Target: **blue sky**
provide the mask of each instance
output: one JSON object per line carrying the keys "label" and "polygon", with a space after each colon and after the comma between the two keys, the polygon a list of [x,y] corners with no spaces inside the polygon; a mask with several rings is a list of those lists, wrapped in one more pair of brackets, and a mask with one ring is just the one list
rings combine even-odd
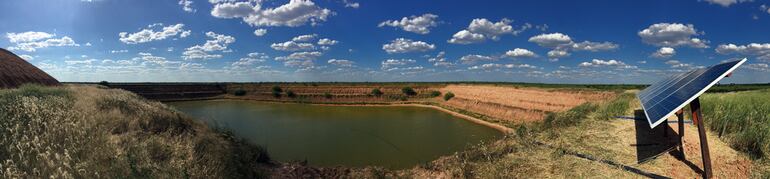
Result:
{"label": "blue sky", "polygon": [[0,1],[0,46],[10,50],[62,81],[168,82],[291,81],[495,81],[561,83],[649,83],[669,75],[738,58],[749,58],[748,62],[723,83],[770,83],[770,1],[757,0],[607,1],[440,1],[280,0],[247,1],[226,0],[27,0],[23,1]]}

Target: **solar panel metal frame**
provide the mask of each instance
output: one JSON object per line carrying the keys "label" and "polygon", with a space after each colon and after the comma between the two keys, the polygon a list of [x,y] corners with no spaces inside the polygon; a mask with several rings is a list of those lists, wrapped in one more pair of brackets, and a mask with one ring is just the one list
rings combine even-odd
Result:
{"label": "solar panel metal frame", "polygon": [[[748,59],[744,58],[745,59],[739,60],[736,64],[712,81],[706,86],[699,91],[694,95],[690,97],[676,108],[660,118],[655,120],[656,122],[651,121],[648,112],[645,106],[645,102],[642,98],[642,96],[646,97],[650,97],[650,94],[657,91],[668,89],[661,84],[666,84],[674,82],[679,82],[675,80],[680,76],[685,76],[703,69],[698,69],[670,76],[660,81],[654,83],[640,92],[637,96],[641,104],[643,110],[650,126],[651,129],[663,122],[677,111],[678,111],[701,95],[726,76],[732,72],[744,63]],[[716,65],[705,68],[706,70],[725,63],[721,63]],[[674,93],[680,90],[682,86],[679,86],[680,89],[675,90]],[[731,63],[736,61],[732,61],[730,62],[724,62],[727,63]],[[689,81],[685,85],[690,83],[693,81]],[[656,90],[652,90],[651,88],[657,88]],[[657,95],[663,95],[662,93]],[[651,97],[658,96],[655,95]],[[694,77],[697,78],[698,76]]]}

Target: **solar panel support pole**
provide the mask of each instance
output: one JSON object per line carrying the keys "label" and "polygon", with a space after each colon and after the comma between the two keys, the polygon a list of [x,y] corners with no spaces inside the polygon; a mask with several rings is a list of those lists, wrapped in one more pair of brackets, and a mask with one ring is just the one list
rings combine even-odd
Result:
{"label": "solar panel support pole", "polygon": [[703,178],[711,178],[712,174],[712,170],[709,150],[708,145],[707,138],[704,125],[704,121],[702,117],[701,111],[701,107],[699,102],[699,98],[695,98],[690,104],[693,120],[696,124],[698,129],[700,141],[702,157],[703,165]]}
{"label": "solar panel support pole", "polygon": [[683,110],[681,110],[677,112],[676,115],[678,119],[678,128],[679,134],[678,132],[679,142],[679,148],[681,160],[685,160],[685,153],[683,144],[684,134],[684,116]]}

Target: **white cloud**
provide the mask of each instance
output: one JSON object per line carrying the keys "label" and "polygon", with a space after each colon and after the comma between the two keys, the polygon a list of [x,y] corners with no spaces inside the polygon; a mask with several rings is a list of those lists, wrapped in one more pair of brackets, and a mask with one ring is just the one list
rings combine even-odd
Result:
{"label": "white cloud", "polygon": [[310,41],[316,38],[317,36],[317,34],[309,34],[305,35],[301,35],[293,38],[292,41],[299,42],[303,42]]}
{"label": "white cloud", "polygon": [[697,48],[708,48],[708,41],[693,37],[700,34],[694,27],[692,24],[670,23],[658,23],[649,26],[649,27],[638,32],[638,34],[642,39],[643,42],[649,44],[662,47],[668,47],[687,46]]}
{"label": "white cloud", "polygon": [[728,7],[734,4],[745,2],[750,2],[754,0],[703,0],[711,4],[716,4],[724,7]]}
{"label": "white cloud", "polygon": [[531,51],[526,49],[518,48],[513,49],[515,50],[510,50],[505,53],[505,56],[513,58],[531,58],[538,57],[538,55]]}
{"label": "white cloud", "polygon": [[356,9],[360,7],[360,4],[357,2],[350,2],[346,0],[344,0],[345,6],[346,7],[348,7]]}
{"label": "white cloud", "polygon": [[8,38],[11,43],[19,43],[30,42],[51,38],[57,35],[53,34],[50,34],[45,32],[41,32],[27,31],[29,32],[15,33],[6,33],[6,37]]}
{"label": "white cloud", "polygon": [[749,64],[745,65],[745,69],[746,68],[754,70],[761,71],[770,72],[770,65],[769,65],[765,63],[758,63],[756,64]]}
{"label": "white cloud", "polygon": [[337,66],[346,67],[351,67],[353,66],[355,62],[349,60],[339,59],[331,59],[327,61],[328,64],[332,64]]}
{"label": "white cloud", "polygon": [[464,64],[475,64],[479,62],[486,61],[494,61],[498,60],[497,58],[490,56],[486,56],[482,55],[470,54],[472,55],[467,55],[460,58],[459,62],[460,62]]}
{"label": "white cloud", "polygon": [[539,46],[553,48],[573,43],[572,38],[567,35],[560,33],[551,33],[549,34],[542,34],[535,36],[532,37],[527,41],[532,42],[538,44]]}
{"label": "white cloud", "polygon": [[199,59],[208,59],[221,58],[223,55],[215,54],[209,54],[208,52],[218,51],[222,51],[224,52],[228,50],[227,47],[229,43],[234,43],[236,39],[234,37],[213,32],[209,31],[205,35],[210,38],[202,45],[197,45],[187,48],[183,54],[182,58],[186,60]]}
{"label": "white cloud", "polygon": [[770,61],[770,43],[766,43],[762,44],[758,43],[751,43],[747,45],[723,44],[720,45],[714,50],[718,53],[727,55],[728,54],[734,54],[747,55],[754,56],[761,60]]}
{"label": "white cloud", "polygon": [[126,53],[129,51],[127,50],[123,49],[125,50],[111,50],[110,53]]}
{"label": "white cloud", "polygon": [[315,48],[314,44],[308,43],[298,43],[294,41],[286,41],[288,42],[279,43],[275,43],[271,44],[271,48],[282,51],[297,51],[314,50]]}
{"label": "white cloud", "polygon": [[254,32],[255,36],[264,36],[267,32],[267,30],[265,29],[256,29]]}
{"label": "white cloud", "polygon": [[583,62],[578,65],[578,66],[583,67],[611,67],[625,69],[634,68],[638,68],[635,66],[628,65],[621,61],[617,60],[607,60],[593,59],[592,61],[588,62]]}
{"label": "white cloud", "polygon": [[389,44],[384,44],[382,48],[384,50],[388,53],[392,54],[393,53],[398,53],[419,52],[423,52],[433,50],[435,49],[435,45],[420,41],[414,41],[410,39],[400,38],[398,38],[390,42]]}
{"label": "white cloud", "polygon": [[412,64],[416,62],[415,60],[409,59],[388,59],[381,62],[381,69],[386,71],[390,71],[394,70],[398,68],[398,66],[404,66],[408,64]]}
{"label": "white cloud", "polygon": [[447,67],[454,66],[455,64],[451,62],[447,61],[445,55],[446,55],[444,51],[441,51],[435,56],[428,59],[428,62],[433,63],[435,67],[436,66],[440,66]]}
{"label": "white cloud", "polygon": [[474,19],[465,30],[462,30],[454,34],[452,38],[447,42],[458,44],[467,44],[484,42],[486,39],[499,40],[500,36],[506,34],[518,35],[520,33],[532,27],[532,25],[527,23],[521,26],[519,30],[514,30],[510,23],[513,21],[508,19],[503,18],[498,22],[492,22],[483,18],[478,19]]}
{"label": "white cloud", "polygon": [[532,65],[526,64],[500,64],[492,63],[489,63],[485,64],[468,67],[468,70],[482,70],[487,71],[504,68],[509,69],[517,68],[532,69],[536,69],[537,67]]}
{"label": "white cloud", "polygon": [[67,36],[60,38],[53,38],[57,35],[43,32],[37,32],[29,31],[31,32],[13,33],[6,33],[6,37],[8,38],[11,43],[15,43],[15,45],[8,48],[10,50],[19,50],[31,52],[34,52],[38,49],[50,47],[75,46],[80,46],[71,38]]}
{"label": "white cloud", "polygon": [[21,54],[23,55],[19,55],[19,57],[25,60],[29,61],[34,60],[34,57],[30,56],[31,55]]}
{"label": "white cloud", "polygon": [[430,27],[436,27],[438,24],[437,20],[438,16],[430,13],[427,13],[420,16],[415,16],[415,15],[408,17],[404,17],[400,20],[390,20],[382,22],[377,27],[382,27],[387,26],[400,28],[407,32],[411,32],[419,34],[426,34],[430,33]]}
{"label": "white cloud", "polygon": [[278,61],[295,60],[313,60],[323,55],[323,53],[317,51],[313,51],[311,52],[296,52],[291,54],[287,56],[283,56],[277,57],[274,59]]}
{"label": "white cloud", "polygon": [[589,51],[594,52],[601,51],[605,51],[617,49],[619,45],[609,42],[598,42],[582,41],[584,42],[576,43],[572,43],[569,49],[576,51]]}
{"label": "white cloud", "polygon": [[102,60],[101,63],[103,65],[134,65],[135,63],[135,61],[127,60],[120,60],[114,61],[116,60],[104,59],[106,60]]}
{"label": "white cloud", "polygon": [[65,60],[64,62],[68,65],[90,65],[94,62],[98,60],[95,59],[89,59],[85,60]]}
{"label": "white cloud", "polygon": [[[124,43],[129,44],[136,44],[149,42],[154,41],[161,40],[179,35],[180,39],[186,37],[191,33],[188,29],[186,32],[183,28],[185,24],[179,24],[171,25],[164,27],[159,31],[154,31],[156,30],[150,29],[143,29],[138,32],[129,34],[128,32],[119,32],[119,40]],[[150,28],[154,26],[150,25]]]}
{"label": "white cloud", "polygon": [[265,62],[269,57],[269,56],[263,53],[254,52],[248,54],[247,57],[242,58],[237,61],[232,63],[231,66],[235,68],[242,68],[248,66],[250,66],[256,63],[258,63]]}
{"label": "white cloud", "polygon": [[177,3],[182,6],[183,10],[186,12],[190,12],[192,13],[198,11],[192,7],[193,1],[191,0],[181,0]]}
{"label": "white cloud", "polygon": [[661,58],[668,58],[674,56],[676,53],[675,49],[670,47],[663,47],[661,48],[651,55],[652,57]]}
{"label": "white cloud", "polygon": [[314,25],[320,22],[326,21],[328,17],[334,14],[331,10],[319,7],[310,0],[291,0],[286,4],[273,8],[267,8],[263,7],[262,1],[235,2],[219,0],[209,0],[215,5],[211,12],[212,16],[220,18],[242,18],[243,21],[252,26],[281,26],[296,27],[304,25],[308,23]]}
{"label": "white cloud", "polygon": [[338,41],[326,38],[321,38],[323,39],[318,39],[320,40],[316,43],[319,45],[323,45],[327,46],[334,45],[338,43]]}
{"label": "white cloud", "polygon": [[305,69],[305,70],[315,68],[315,63],[311,60],[289,60],[284,62],[284,65],[288,67],[295,67]]}

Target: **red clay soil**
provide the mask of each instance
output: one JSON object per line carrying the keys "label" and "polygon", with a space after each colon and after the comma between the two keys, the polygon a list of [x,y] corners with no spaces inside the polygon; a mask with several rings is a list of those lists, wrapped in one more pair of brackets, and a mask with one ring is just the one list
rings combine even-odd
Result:
{"label": "red clay soil", "polygon": [[32,83],[51,86],[56,85],[60,85],[59,81],[15,54],[7,50],[0,48],[0,89],[5,88],[15,88],[23,84]]}

